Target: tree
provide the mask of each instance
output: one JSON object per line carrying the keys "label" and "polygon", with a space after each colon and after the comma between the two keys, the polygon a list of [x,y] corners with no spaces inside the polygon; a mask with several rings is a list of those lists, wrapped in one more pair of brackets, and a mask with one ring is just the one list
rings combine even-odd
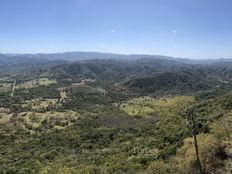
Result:
{"label": "tree", "polygon": [[197,106],[193,105],[194,106],[187,106],[184,108],[183,117],[185,118],[187,127],[189,128],[191,132],[193,137],[195,150],[196,158],[197,163],[199,171],[200,174],[204,174],[204,169],[203,171],[202,166],[199,155],[199,150],[197,138],[198,131],[197,128],[196,114],[195,109],[196,111]]}

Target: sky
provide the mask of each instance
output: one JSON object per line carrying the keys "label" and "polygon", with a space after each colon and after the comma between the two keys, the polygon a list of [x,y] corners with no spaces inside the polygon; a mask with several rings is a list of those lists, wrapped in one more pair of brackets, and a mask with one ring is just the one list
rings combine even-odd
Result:
{"label": "sky", "polygon": [[232,0],[0,0],[0,53],[48,53],[72,51],[91,51],[130,54],[143,54],[164,55],[176,57],[191,58],[232,58]]}

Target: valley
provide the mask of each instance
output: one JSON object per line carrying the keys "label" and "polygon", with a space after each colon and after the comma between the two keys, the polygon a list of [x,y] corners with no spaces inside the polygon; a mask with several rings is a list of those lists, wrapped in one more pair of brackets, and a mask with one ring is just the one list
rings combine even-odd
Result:
{"label": "valley", "polygon": [[[205,64],[183,62],[177,59],[153,58],[141,58],[132,60],[98,59],[69,62],[61,61],[52,65],[26,66],[27,62],[23,68],[14,69],[16,65],[21,63],[7,63],[9,69],[0,74],[0,145],[1,149],[0,156],[0,173],[35,173],[48,174],[53,173],[88,174],[136,174],[172,174],[198,173],[191,130],[186,123],[187,117],[186,108],[193,108],[194,119],[196,123],[200,158],[203,168],[207,174],[218,172],[226,174],[232,172],[231,166],[232,156],[231,151],[232,131],[232,64],[223,62],[215,63],[209,62]],[[13,96],[11,95],[14,81],[16,82]]]}

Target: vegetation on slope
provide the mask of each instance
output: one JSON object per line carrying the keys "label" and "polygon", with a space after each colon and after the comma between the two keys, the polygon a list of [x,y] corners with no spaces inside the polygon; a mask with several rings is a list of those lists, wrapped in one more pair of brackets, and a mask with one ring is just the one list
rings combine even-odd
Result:
{"label": "vegetation on slope", "polygon": [[[186,123],[185,106],[194,105],[194,118],[197,124],[197,137],[199,144],[199,154],[203,169],[206,174],[217,173],[227,174],[231,173],[232,157],[231,149],[232,133],[232,109],[231,69],[228,64],[206,65],[192,65],[163,60],[142,59],[134,61],[98,60],[84,61],[67,64],[61,64],[52,68],[24,70],[16,74],[1,75],[0,82],[0,173],[61,173],[122,174],[174,174],[196,174],[198,171],[193,140],[191,131]],[[17,79],[19,87],[15,90],[14,97],[10,97],[13,79]],[[37,79],[46,79],[41,82]],[[33,75],[28,77],[28,73]]]}

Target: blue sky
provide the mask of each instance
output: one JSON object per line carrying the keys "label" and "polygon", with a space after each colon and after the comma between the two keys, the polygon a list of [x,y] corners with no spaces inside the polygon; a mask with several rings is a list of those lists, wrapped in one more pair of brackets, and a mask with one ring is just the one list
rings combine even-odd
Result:
{"label": "blue sky", "polygon": [[0,0],[0,52],[5,53],[36,53],[41,52],[46,53],[72,51],[93,51],[119,53],[132,54],[130,53],[145,54],[153,54],[166,55],[178,57],[201,58],[232,58],[232,0]]}

